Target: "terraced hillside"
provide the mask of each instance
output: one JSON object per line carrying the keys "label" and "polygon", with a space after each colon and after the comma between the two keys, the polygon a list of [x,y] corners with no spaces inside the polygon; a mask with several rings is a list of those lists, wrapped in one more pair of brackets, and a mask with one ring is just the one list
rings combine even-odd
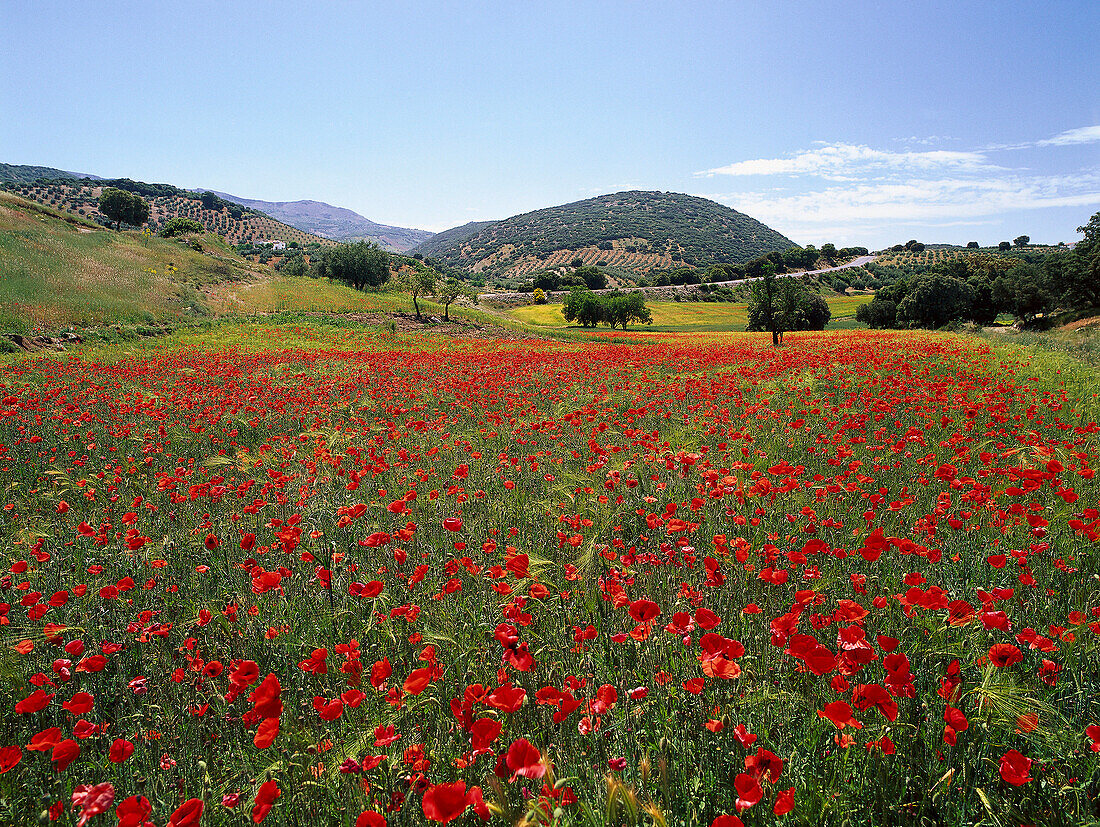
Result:
{"label": "terraced hillside", "polygon": [[512,278],[570,263],[578,259],[586,265],[607,266],[638,274],[682,264],[705,266],[715,263],[742,263],[769,252],[794,246],[791,240],[749,216],[703,198],[676,193],[630,191],[618,193],[527,213],[488,224],[471,224],[441,233],[412,250],[446,265],[473,273]]}
{"label": "terraced hillside", "polygon": [[112,181],[105,182],[81,179],[54,179],[24,183],[8,182],[7,189],[22,197],[105,225],[109,222],[98,210],[97,202],[104,186],[113,185],[138,192],[150,205],[149,227],[155,231],[171,218],[179,216],[190,218],[198,222],[209,232],[221,235],[230,244],[281,241],[287,243],[332,245],[336,243],[284,223],[261,212],[216,198],[207,197],[205,202],[200,194],[167,185]]}

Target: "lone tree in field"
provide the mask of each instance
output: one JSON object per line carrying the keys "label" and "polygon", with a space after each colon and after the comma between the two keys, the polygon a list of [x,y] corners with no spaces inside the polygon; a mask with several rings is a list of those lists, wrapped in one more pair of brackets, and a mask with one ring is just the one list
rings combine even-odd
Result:
{"label": "lone tree in field", "polygon": [[763,277],[754,284],[748,308],[748,331],[771,331],[774,346],[780,346],[785,332],[799,330],[823,330],[831,317],[831,312],[826,301],[811,291],[804,283],[794,278],[777,279],[770,263],[765,268]]}
{"label": "lone tree in field", "polygon": [[417,319],[422,319],[421,310],[417,299],[435,294],[439,274],[433,269],[420,265],[413,274],[409,286]]}
{"label": "lone tree in field", "polygon": [[108,219],[115,222],[117,231],[123,222],[139,228],[149,219],[150,210],[149,205],[140,197],[132,193],[116,188],[111,187],[104,189],[99,199],[98,208]]}
{"label": "lone tree in field", "polygon": [[469,289],[462,283],[454,279],[448,279],[447,281],[438,292],[438,298],[444,307],[444,321],[449,321],[449,306],[461,297],[465,297],[477,304],[477,297],[476,293]]}
{"label": "lone tree in field", "polygon": [[352,243],[339,245],[325,251],[317,266],[318,275],[346,283],[358,290],[383,285],[390,277],[390,258],[388,253],[380,248],[375,242],[359,241]]}
{"label": "lone tree in field", "polygon": [[1024,247],[1028,245],[1030,241],[1030,237],[1026,235],[1021,235],[1012,240],[1016,247],[1020,248]]}

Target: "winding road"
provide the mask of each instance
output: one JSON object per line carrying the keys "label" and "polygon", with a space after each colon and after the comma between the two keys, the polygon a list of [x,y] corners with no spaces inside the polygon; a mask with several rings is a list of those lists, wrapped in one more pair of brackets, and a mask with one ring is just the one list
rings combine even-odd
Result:
{"label": "winding road", "polygon": [[[815,270],[780,274],[776,277],[790,277],[813,276],[848,269],[860,267],[875,260],[876,255],[864,255],[844,264]],[[531,293],[511,292],[498,292],[494,293],[479,293],[479,299],[492,301],[497,300],[509,301],[519,298],[529,299]],[[655,286],[623,288],[630,292],[638,291],[647,292],[667,291],[680,286]],[[715,286],[729,286],[759,281],[761,277],[751,278],[709,283]],[[550,296],[568,295],[569,291],[553,291],[546,294]],[[616,288],[609,288],[592,291],[596,293],[604,293],[613,292]],[[696,287],[699,285],[681,285],[685,287]]]}

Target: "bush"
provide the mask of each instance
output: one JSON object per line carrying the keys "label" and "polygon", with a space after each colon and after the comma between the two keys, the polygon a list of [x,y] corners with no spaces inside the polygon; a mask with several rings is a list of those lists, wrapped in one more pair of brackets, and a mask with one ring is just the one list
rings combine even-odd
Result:
{"label": "bush", "polygon": [[202,225],[192,219],[178,216],[172,218],[167,221],[159,232],[162,237],[169,238],[190,233],[201,233],[204,229]]}

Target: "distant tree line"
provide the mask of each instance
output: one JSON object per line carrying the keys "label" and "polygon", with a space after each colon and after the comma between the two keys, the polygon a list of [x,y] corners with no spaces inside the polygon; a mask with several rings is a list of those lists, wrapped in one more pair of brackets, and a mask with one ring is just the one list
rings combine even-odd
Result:
{"label": "distant tree line", "polygon": [[[925,271],[912,274],[880,290],[871,302],[858,309],[856,319],[875,328],[941,328],[959,321],[990,325],[1002,312],[1025,324],[1053,311],[1100,307],[1100,213],[1096,213],[1085,226],[1078,228],[1085,238],[1072,249],[1059,250],[1036,258],[1008,258],[987,254],[962,256],[937,263]],[[1016,247],[1026,246],[1027,236],[1020,236]]]}
{"label": "distant tree line", "polygon": [[585,327],[594,327],[603,323],[613,328],[617,326],[624,328],[631,323],[652,324],[652,317],[641,293],[637,292],[627,293],[616,291],[605,294],[596,294],[585,288],[576,288],[570,293],[563,306],[563,314],[567,322],[577,322]]}
{"label": "distant tree line", "polygon": [[605,272],[596,267],[590,266],[578,266],[572,271],[564,274],[554,271],[548,271],[537,273],[533,279],[533,288],[545,291],[555,291],[577,287],[585,287],[590,290],[607,289],[607,277]]}

